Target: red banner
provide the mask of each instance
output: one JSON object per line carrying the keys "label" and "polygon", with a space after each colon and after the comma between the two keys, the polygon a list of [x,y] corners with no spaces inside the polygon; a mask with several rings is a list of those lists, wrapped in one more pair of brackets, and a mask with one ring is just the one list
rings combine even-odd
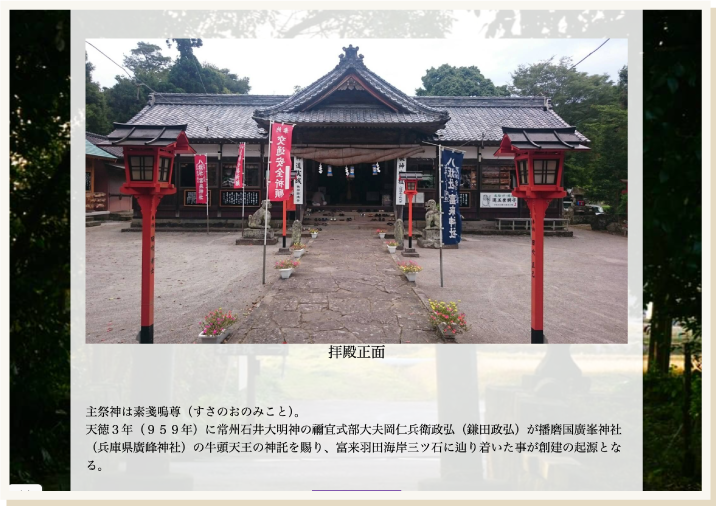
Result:
{"label": "red banner", "polygon": [[237,189],[243,188],[244,158],[245,160],[245,143],[240,143],[239,146],[238,156],[235,175],[234,184],[234,188]]}
{"label": "red banner", "polygon": [[268,192],[269,201],[284,201],[288,199],[290,195],[291,181],[291,172],[290,153],[292,141],[292,134],[293,126],[280,123],[274,123],[272,127],[271,137],[270,160],[270,172]]}
{"label": "red banner", "polygon": [[197,155],[194,156],[195,168],[196,199],[197,204],[207,204],[207,164],[206,155]]}

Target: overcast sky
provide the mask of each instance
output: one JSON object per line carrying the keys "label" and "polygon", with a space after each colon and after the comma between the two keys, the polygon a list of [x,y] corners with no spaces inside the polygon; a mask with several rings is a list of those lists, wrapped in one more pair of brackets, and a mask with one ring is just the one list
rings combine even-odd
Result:
{"label": "overcast sky", "polygon": [[[307,86],[336,66],[343,46],[358,45],[367,67],[407,94],[413,95],[427,69],[447,63],[454,66],[477,66],[483,74],[497,85],[511,83],[510,74],[521,64],[531,64],[553,57],[571,56],[575,64],[598,47],[605,40],[593,39],[476,39],[468,41],[436,39],[363,39],[349,40],[313,39],[203,39],[203,47],[194,50],[199,62],[209,62],[244,77],[250,77],[251,94],[292,94],[295,85]],[[578,70],[592,74],[608,74],[616,83],[619,69],[627,63],[627,39],[612,39],[578,66]],[[117,74],[123,74],[122,70],[87,44],[88,59],[97,67],[92,78],[107,88],[113,86]],[[117,39],[91,39],[92,43],[119,64],[123,64],[123,55],[128,55],[139,40]],[[161,46],[163,55],[177,58],[178,52],[174,49],[168,49],[165,40],[141,39]]]}

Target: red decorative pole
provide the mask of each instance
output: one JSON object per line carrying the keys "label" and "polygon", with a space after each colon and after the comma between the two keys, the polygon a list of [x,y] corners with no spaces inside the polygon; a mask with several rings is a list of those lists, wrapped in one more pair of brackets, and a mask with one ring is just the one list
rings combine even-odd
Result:
{"label": "red decorative pole", "polygon": [[412,239],[413,235],[412,230],[413,221],[412,214],[412,209],[413,193],[410,193],[406,192],[407,198],[408,196],[409,208],[409,245],[408,247],[412,249]]}
{"label": "red decorative pole", "polygon": [[154,331],[154,303],[155,241],[155,219],[157,207],[162,195],[150,194],[135,195],[142,213],[142,254],[141,267],[142,271],[141,294],[141,312],[140,343],[152,343]]}
{"label": "red decorative pole", "polygon": [[531,303],[531,343],[544,343],[543,320],[544,278],[544,220],[547,208],[551,199],[529,199],[527,202],[531,217]]}
{"label": "red decorative pole", "polygon": [[409,241],[408,248],[403,251],[402,255],[406,256],[416,257],[420,255],[414,250],[412,244],[413,230],[413,221],[412,206],[413,198],[417,193],[417,186],[418,182],[422,177],[422,173],[404,172],[400,174],[400,180],[404,181],[405,185],[404,193],[407,197],[409,206],[409,228],[408,226]]}

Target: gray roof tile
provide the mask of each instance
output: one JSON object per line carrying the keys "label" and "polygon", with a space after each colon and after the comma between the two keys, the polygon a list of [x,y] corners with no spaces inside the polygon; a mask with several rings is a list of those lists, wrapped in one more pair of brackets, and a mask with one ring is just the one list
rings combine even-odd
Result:
{"label": "gray roof tile", "polygon": [[[97,145],[108,141],[108,137],[106,136],[89,132],[86,132],[86,140],[95,145]],[[123,148],[121,147],[110,146],[102,145],[101,149],[113,155],[119,159],[123,159]]]}
{"label": "gray roof tile", "polygon": [[[438,134],[430,136],[434,140],[459,143],[476,143],[483,140],[492,144],[502,140],[502,126],[528,128],[554,128],[570,126],[552,110],[550,100],[544,97],[409,97],[366,68],[356,48],[349,46],[336,67],[309,86],[291,96],[277,95],[168,94],[160,93],[151,95],[148,105],[127,123],[134,124],[188,124],[186,135],[194,142],[211,142],[247,140],[264,140],[268,137],[261,125],[270,120],[319,126],[364,125],[371,128],[408,128]],[[397,112],[381,104],[352,104],[346,105],[326,104],[306,110],[308,106],[331,90],[351,73],[358,76],[385,100],[395,108]],[[589,141],[578,131],[577,136],[584,141]]]}

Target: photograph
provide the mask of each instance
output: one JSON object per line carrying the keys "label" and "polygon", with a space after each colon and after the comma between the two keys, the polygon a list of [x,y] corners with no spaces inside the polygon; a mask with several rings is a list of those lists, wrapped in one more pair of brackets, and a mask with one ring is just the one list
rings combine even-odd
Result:
{"label": "photograph", "polygon": [[[231,39],[86,40],[86,298],[87,343],[329,344],[466,343],[627,343],[627,40],[491,40],[479,54],[448,41],[396,40],[270,42],[256,52],[250,41]],[[423,55],[408,65],[405,54]]]}

